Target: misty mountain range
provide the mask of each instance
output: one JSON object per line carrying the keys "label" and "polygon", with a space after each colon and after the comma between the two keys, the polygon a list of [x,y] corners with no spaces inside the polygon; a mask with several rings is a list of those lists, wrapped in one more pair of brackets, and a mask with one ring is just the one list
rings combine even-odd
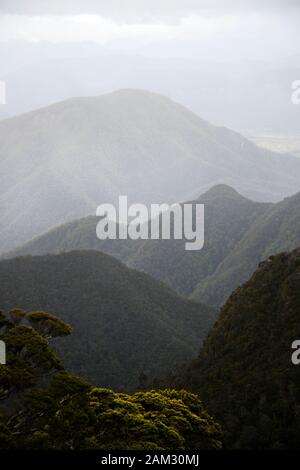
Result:
{"label": "misty mountain range", "polygon": [[98,217],[83,218],[55,228],[36,238],[4,256],[12,258],[17,256],[55,254],[76,250],[97,250],[113,256],[130,267],[144,272],[163,282],[179,293],[213,306],[219,306],[223,304],[234,289],[246,281],[260,262],[272,254],[294,249],[300,245],[300,193],[275,204],[254,202],[242,196],[228,186],[220,185],[211,189],[192,203],[205,204],[205,241],[203,249],[199,251],[185,251],[185,240],[100,240],[95,236]]}
{"label": "misty mountain range", "polygon": [[121,53],[94,44],[70,43],[59,48],[44,44],[43,47],[36,45],[24,47],[22,59],[19,48],[17,57],[13,47],[0,46],[0,52],[3,58],[3,64],[0,68],[0,78],[7,83],[7,103],[4,111],[11,116],[26,112],[76,96],[88,96],[104,94],[122,88],[144,89],[157,93],[166,95],[179,102],[210,122],[239,130],[268,129],[277,132],[299,134],[299,115],[297,107],[291,105],[291,83],[300,76],[299,57],[290,57],[286,60],[276,61],[222,61],[170,58],[163,58]]}
{"label": "misty mountain range", "polygon": [[203,120],[182,106],[160,95],[138,90],[123,90],[98,97],[75,98],[0,122],[0,206],[1,210],[0,239],[1,253],[10,250],[55,226],[85,216],[95,214],[96,207],[103,202],[115,203],[120,194],[128,195],[129,203],[179,202],[194,199],[215,184],[224,183],[232,186],[246,196],[261,201],[276,201],[299,191],[300,169],[300,160],[290,155],[280,155],[257,147],[239,134],[222,127],[216,127]]}
{"label": "misty mountain range", "polygon": [[[81,458],[101,462],[133,465],[147,455],[145,463],[198,463],[216,458],[235,460],[237,455],[227,450],[300,450],[300,133],[299,129],[300,37],[300,0],[109,0],[51,0],[0,0],[0,450],[29,450],[28,457],[49,462],[57,457],[51,450],[67,450],[60,458],[80,460],[78,450],[94,450]],[[131,458],[114,456],[119,451],[131,451]],[[25,453],[10,452],[10,459],[18,455],[24,464]],[[280,453],[285,465],[290,456]],[[216,450],[206,455],[201,450]]]}

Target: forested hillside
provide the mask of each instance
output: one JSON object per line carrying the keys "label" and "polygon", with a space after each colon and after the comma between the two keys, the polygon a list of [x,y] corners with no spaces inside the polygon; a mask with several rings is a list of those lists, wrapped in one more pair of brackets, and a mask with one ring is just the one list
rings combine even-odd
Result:
{"label": "forested hillside", "polygon": [[81,251],[63,254],[32,257],[22,257],[0,262],[0,304],[7,310],[16,306],[31,310],[45,310],[58,315],[73,326],[73,334],[62,343],[58,342],[55,346],[68,368],[96,385],[117,388],[125,388],[137,386],[141,375],[153,375],[159,372],[171,370],[179,363],[185,362],[197,354],[199,342],[205,338],[216,317],[216,310],[182,298],[165,286],[147,275],[128,268],[111,257],[97,251]]}
{"label": "forested hillside", "polygon": [[273,256],[262,263],[251,279],[247,282],[232,295],[223,307],[219,318],[204,344],[199,357],[170,380],[170,384],[196,391],[208,406],[209,411],[219,420],[225,429],[226,445],[232,448],[299,448],[300,443],[299,436],[300,417],[299,412],[300,400],[299,393],[300,381],[299,366],[292,364],[292,343],[300,337],[300,248],[290,253],[285,253]]}
{"label": "forested hillside", "polygon": [[131,267],[143,271],[164,282],[181,294],[188,295],[193,293],[195,288],[203,283],[207,277],[214,273],[223,260],[233,251],[238,243],[245,235],[251,227],[255,226],[257,219],[268,211],[273,204],[253,202],[242,196],[228,185],[218,185],[208,191],[197,200],[190,202],[194,205],[204,204],[205,217],[204,224],[204,245],[201,250],[189,251],[185,249],[186,240],[148,240],[134,252],[127,260],[127,264]]}
{"label": "forested hillside", "polygon": [[141,392],[129,395],[102,388],[94,388],[87,382],[67,371],[61,361],[52,350],[49,344],[56,337],[69,335],[72,329],[58,318],[45,312],[26,312],[21,309],[14,309],[6,314],[0,311],[0,339],[5,341],[8,353],[6,365],[0,365],[0,449],[23,450],[128,450],[187,450],[220,449],[222,436],[220,427],[208,414],[203,405],[195,395],[184,391],[166,390],[147,392]]}
{"label": "forested hillside", "polygon": [[240,241],[228,255],[220,264],[214,273],[198,284],[193,293],[192,298],[198,299],[211,305],[218,306],[222,305],[234,289],[246,281],[255,270],[258,264],[267,257],[288,250],[292,250],[300,246],[300,192],[295,195],[286,199],[272,207],[266,212],[253,224]]}
{"label": "forested hillside", "polygon": [[205,204],[205,240],[203,249],[198,251],[185,251],[185,240],[99,240],[96,236],[97,217],[84,218],[56,228],[44,234],[5,256],[12,257],[28,254],[36,255],[41,254],[66,252],[75,249],[93,249],[105,252],[125,262],[128,266],[147,273],[168,285],[179,293],[213,306],[218,307],[224,303],[235,288],[244,283],[255,270],[260,261],[270,255],[295,248],[300,245],[300,193],[275,204],[259,203],[248,200],[227,185],[217,185],[192,203]]}

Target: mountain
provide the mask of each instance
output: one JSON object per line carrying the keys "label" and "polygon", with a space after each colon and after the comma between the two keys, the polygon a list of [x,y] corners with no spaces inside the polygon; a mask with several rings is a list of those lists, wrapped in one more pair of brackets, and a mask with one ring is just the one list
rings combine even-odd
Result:
{"label": "mountain", "polygon": [[57,225],[95,213],[97,206],[104,202],[116,203],[120,194],[128,195],[129,203],[177,202],[195,198],[215,184],[222,183],[231,185],[244,194],[265,201],[276,201],[299,190],[300,160],[288,155],[280,155],[259,148],[240,135],[223,127],[215,127],[182,106],[163,96],[148,92],[128,89],[96,97],[75,98],[15,117],[0,121],[0,208],[1,212],[0,235],[0,252],[10,250]]}
{"label": "mountain", "polygon": [[205,204],[205,240],[203,249],[199,251],[185,251],[185,240],[99,240],[95,235],[98,218],[88,217],[57,227],[4,256],[10,257],[65,252],[73,250],[95,249],[113,256],[122,261],[130,267],[147,273],[168,285],[180,294],[189,296],[193,299],[215,307],[222,305],[236,288],[248,279],[255,270],[260,261],[271,255],[300,246],[300,192],[276,204],[252,202],[226,185],[219,185],[214,187],[192,203]]}
{"label": "mountain", "polygon": [[96,236],[96,228],[99,218],[91,216],[71,222],[55,228],[36,238],[8,254],[9,257],[66,252],[76,250],[95,249],[111,255],[124,262],[130,267],[143,271],[164,282],[181,294],[190,294],[199,283],[214,271],[259,216],[265,213],[273,204],[259,203],[248,200],[226,185],[217,185],[195,201],[191,201],[192,205],[199,204],[205,204],[205,243],[203,249],[198,251],[185,251],[186,240],[99,240]]}
{"label": "mountain", "polygon": [[292,343],[300,337],[300,248],[294,251],[273,256],[264,261],[248,282],[235,291],[223,307],[219,318],[205,342],[198,358],[180,372],[171,382],[179,386],[197,391],[208,406],[209,411],[220,421],[225,431],[227,445],[231,448],[277,448],[300,448],[299,426],[300,422],[299,410],[300,402],[299,390],[300,384],[299,366],[292,364],[292,354],[297,352],[292,349]]}
{"label": "mountain", "polygon": [[140,246],[144,245],[145,240],[132,240],[112,239],[100,240],[96,235],[96,228],[100,217],[92,216],[87,217],[81,218],[53,228],[39,236],[35,237],[31,240],[18,248],[2,255],[2,258],[13,258],[13,257],[30,255],[34,256],[48,254],[56,254],[78,250],[96,250],[111,255],[121,261],[125,262],[131,258],[135,252]]}
{"label": "mountain", "polygon": [[137,387],[140,374],[150,375],[173,368],[176,363],[181,363],[190,359],[196,354],[200,338],[204,339],[217,313],[213,309],[180,297],[164,285],[154,280],[150,276],[129,269],[113,258],[102,253],[94,251],[74,251],[66,254],[31,257],[20,257],[0,262],[0,305],[5,311],[18,306],[27,310],[43,310],[59,315],[61,319],[71,324],[74,332],[62,345],[58,339],[56,346],[58,352],[69,369],[97,385],[121,388]]}
{"label": "mountain", "polygon": [[254,202],[249,200],[227,185],[217,185],[196,200],[190,203],[194,204],[204,204],[205,216],[204,230],[205,234],[204,245],[201,250],[189,251],[185,250],[185,240],[148,240],[135,251],[127,260],[127,264],[135,269],[143,271],[164,282],[181,294],[188,295],[193,293],[194,289],[215,272],[219,265],[235,248],[238,243],[251,227],[255,226],[256,220],[268,211],[272,204]]}
{"label": "mountain", "polygon": [[246,281],[256,268],[259,262],[271,255],[284,251],[289,251],[294,249],[300,245],[300,192],[295,195],[285,199],[281,202],[270,207],[268,211],[261,215],[249,229],[241,240],[236,244],[234,248],[219,265],[213,274],[209,276],[195,288],[191,298],[198,299],[210,305],[219,306],[223,304],[234,289]]}
{"label": "mountain", "polygon": [[[203,51],[197,55],[203,59],[174,58],[166,57],[157,59],[157,51],[150,50],[150,57],[145,57],[145,46],[135,54],[126,54],[123,43],[113,51],[94,43],[65,43],[61,50],[50,44],[26,44],[20,54],[20,45],[0,44],[0,53],[2,60],[0,67],[0,76],[7,84],[7,108],[10,115],[16,115],[72,97],[98,95],[122,88],[145,89],[170,96],[209,121],[239,130],[272,130],[277,133],[299,133],[299,127],[297,123],[299,118],[297,106],[291,106],[291,85],[295,78],[300,76],[299,63],[299,55],[274,61],[232,60],[227,62],[214,60],[203,44]],[[164,41],[161,46],[166,47]]]}

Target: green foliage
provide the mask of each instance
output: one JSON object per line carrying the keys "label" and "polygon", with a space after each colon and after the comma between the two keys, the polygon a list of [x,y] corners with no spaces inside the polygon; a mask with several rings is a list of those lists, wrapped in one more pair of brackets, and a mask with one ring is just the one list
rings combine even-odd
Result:
{"label": "green foliage", "polygon": [[9,428],[6,424],[4,419],[1,413],[0,414],[0,449],[8,449],[12,448],[13,444],[13,437],[11,432]]}
{"label": "green foliage", "polygon": [[[63,368],[61,361],[53,352],[49,347],[47,339],[43,337],[31,327],[26,324],[28,320],[28,314],[21,310],[13,309],[8,316],[1,313],[0,320],[2,327],[0,330],[0,339],[5,342],[7,351],[7,364],[0,367],[0,400],[6,400],[13,393],[14,395],[41,382],[42,377],[50,374],[55,371]],[[57,321],[61,328],[69,329],[68,325],[64,325],[62,321],[51,315],[51,320],[54,324]],[[47,324],[48,318],[47,314],[44,314],[44,320]],[[40,317],[40,326],[43,321]]]}
{"label": "green foliage", "polygon": [[22,309],[16,308],[11,310],[10,310],[8,314],[11,322],[15,324],[16,325],[20,324],[21,322],[24,318],[26,314]]}
{"label": "green foliage", "polygon": [[[79,449],[134,450],[151,449],[155,450],[188,449],[221,449],[221,436],[220,426],[210,417],[197,397],[185,391],[161,390],[135,393],[131,395],[115,392],[109,389],[94,388],[86,381],[64,370],[60,362],[49,347],[46,339],[30,327],[23,325],[16,325],[9,321],[3,336],[7,342],[9,353],[8,363],[0,368],[0,382],[2,389],[10,389],[10,393],[2,393],[0,404],[0,449]],[[38,322],[45,321],[47,326],[49,318],[47,313],[39,314],[34,317]],[[59,320],[50,316],[51,324]],[[25,314],[23,318],[30,319],[32,314]]]}
{"label": "green foliage", "polygon": [[72,330],[71,326],[67,324],[53,315],[43,312],[34,312],[27,314],[26,318],[27,318],[32,327],[42,335],[50,338],[54,337],[71,335]]}
{"label": "green foliage", "polygon": [[220,421],[225,430],[226,445],[230,447],[247,448],[299,448],[300,408],[300,381],[299,370],[291,362],[292,342],[299,338],[300,326],[299,320],[300,302],[300,249],[289,254],[285,253],[270,258],[264,262],[248,282],[233,294],[222,309],[221,314],[206,342],[198,358],[168,381],[173,385],[197,391],[208,406],[208,410]]}
{"label": "green foliage", "polygon": [[[196,396],[184,391],[177,392],[173,390],[142,392],[131,395],[114,392],[108,389],[89,388],[87,384],[82,384],[78,387],[78,378],[65,373],[58,378],[62,388],[51,387],[46,391],[35,390],[28,398],[25,414],[26,418],[21,426],[17,446],[23,448],[38,449],[42,448],[63,449],[147,450],[221,449],[221,433],[219,425],[207,414],[202,404]],[[26,431],[27,422],[31,424],[34,431],[29,434]],[[63,385],[64,379],[68,382],[67,386]]]}

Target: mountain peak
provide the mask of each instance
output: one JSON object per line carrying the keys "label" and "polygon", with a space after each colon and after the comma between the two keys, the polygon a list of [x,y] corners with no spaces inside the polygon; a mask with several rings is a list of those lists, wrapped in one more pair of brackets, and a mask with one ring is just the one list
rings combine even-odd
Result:
{"label": "mountain peak", "polygon": [[[300,162],[299,158],[277,156],[251,145],[240,146],[246,140],[231,131],[225,132],[203,120],[187,109],[162,95],[142,90],[124,89],[110,94],[93,97],[76,98],[0,122],[0,173],[1,177],[0,200],[4,203],[0,226],[0,240],[1,252],[8,251],[57,225],[95,213],[96,207],[103,201],[116,203],[120,194],[126,194],[131,201],[137,200],[144,204],[185,201],[217,183],[230,183],[244,194],[259,200],[269,201],[278,200],[299,190]],[[241,197],[233,189],[219,184],[208,196],[211,200],[220,199],[239,201]]]}
{"label": "mountain peak", "polygon": [[225,184],[217,184],[208,190],[201,198],[210,198],[208,199],[215,198],[225,198],[223,197],[229,198],[233,198],[246,199],[240,193],[230,186]]}

